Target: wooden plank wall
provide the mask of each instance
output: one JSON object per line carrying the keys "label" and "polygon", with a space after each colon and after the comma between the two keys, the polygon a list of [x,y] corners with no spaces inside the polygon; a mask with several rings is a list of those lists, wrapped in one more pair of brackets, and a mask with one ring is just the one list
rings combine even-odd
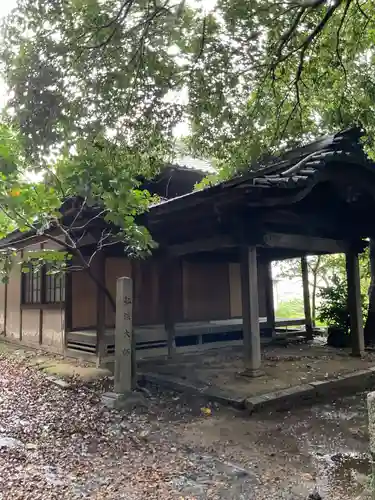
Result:
{"label": "wooden plank wall", "polygon": [[197,321],[219,319],[228,319],[230,316],[229,271],[227,263],[199,263],[183,262],[183,289],[184,321]]}
{"label": "wooden plank wall", "polygon": [[[238,263],[201,263],[176,260],[170,264],[175,266],[173,270],[173,308],[175,322],[190,321],[188,322],[228,319],[232,317],[240,317],[242,313],[241,298],[240,267]],[[156,260],[137,260],[130,263],[126,258],[117,258],[107,257],[106,262],[106,283],[111,292],[115,296],[116,279],[121,276],[132,276],[134,281],[134,325],[148,325],[163,324],[162,281],[166,279],[172,279],[172,273],[165,275],[160,262]],[[95,288],[81,272],[73,283],[73,327],[87,328],[95,326],[96,310],[96,295]],[[264,267],[261,263],[258,270],[260,313],[261,317],[265,315],[265,288],[262,283],[265,276]],[[106,327],[113,327],[115,320],[114,314],[107,300],[106,309]]]}
{"label": "wooden plank wall", "polygon": [[[241,287],[240,270],[240,263],[229,263],[230,297],[230,317],[234,318],[242,316]],[[259,309],[259,316],[266,316],[266,299],[265,292],[266,288],[263,281],[267,278],[265,263],[259,262],[258,265],[258,287]]]}
{"label": "wooden plank wall", "polygon": [[134,323],[138,325],[153,324],[158,324],[164,322],[163,313],[163,306],[161,300],[161,288],[160,283],[161,267],[158,261],[151,260],[138,260],[133,262],[134,298]]}
{"label": "wooden plank wall", "polygon": [[[96,328],[97,316],[97,288],[90,277],[87,271],[78,271],[71,274],[72,288],[72,329],[80,329]],[[92,272],[96,272],[96,261],[94,260],[92,264]]]}
{"label": "wooden plank wall", "polygon": [[[107,257],[105,261],[105,274],[106,284],[113,299],[116,301],[116,283],[118,278],[123,277],[132,277],[132,272],[131,265],[130,261],[122,257]],[[107,327],[113,327],[115,324],[115,312],[110,304],[109,300],[106,299],[105,313],[106,321],[105,323]]]}

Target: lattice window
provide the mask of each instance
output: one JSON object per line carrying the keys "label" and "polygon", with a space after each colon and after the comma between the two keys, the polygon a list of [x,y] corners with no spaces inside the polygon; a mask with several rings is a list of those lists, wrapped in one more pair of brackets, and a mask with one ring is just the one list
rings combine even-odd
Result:
{"label": "lattice window", "polygon": [[59,303],[65,301],[65,275],[61,274],[62,273],[56,274],[48,274],[50,268],[46,265],[45,282],[45,303]]}
{"label": "lattice window", "polygon": [[23,288],[22,292],[23,299],[23,303],[28,304],[38,304],[42,302],[42,273],[41,269],[35,272],[31,265],[28,273],[23,273],[22,278]]}
{"label": "lattice window", "polygon": [[44,266],[36,272],[30,264],[30,271],[22,274],[22,304],[41,304],[45,303],[50,304],[58,304],[65,301],[65,274],[50,274],[47,272],[51,269],[49,265]]}

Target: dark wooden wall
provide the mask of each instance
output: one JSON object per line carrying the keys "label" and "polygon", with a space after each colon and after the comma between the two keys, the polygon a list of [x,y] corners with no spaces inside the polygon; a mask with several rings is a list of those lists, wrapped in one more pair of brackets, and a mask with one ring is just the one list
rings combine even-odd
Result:
{"label": "dark wooden wall", "polygon": [[[166,272],[159,261],[155,259],[130,261],[121,257],[107,257],[105,263],[106,286],[115,299],[117,277],[126,276],[132,277],[134,285],[133,318],[135,325],[164,324],[163,280],[172,280],[172,300],[174,322],[221,320],[241,316],[241,289],[239,269],[239,264],[224,262],[194,262],[179,260],[172,262]],[[72,329],[81,329],[96,328],[97,308],[97,289],[86,272],[77,272],[72,274]],[[263,280],[265,276],[263,266],[259,264],[259,299],[261,316],[265,316],[265,302]],[[106,327],[110,328],[115,326],[115,314],[107,299],[106,304]],[[93,271],[97,271],[93,265]]]}

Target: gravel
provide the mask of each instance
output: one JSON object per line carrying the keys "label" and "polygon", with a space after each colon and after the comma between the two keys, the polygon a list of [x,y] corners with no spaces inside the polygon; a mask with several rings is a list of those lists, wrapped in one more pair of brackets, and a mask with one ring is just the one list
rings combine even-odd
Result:
{"label": "gravel", "polygon": [[180,404],[179,399],[147,394],[148,408],[126,414],[104,408],[100,402],[101,393],[104,389],[100,384],[88,386],[73,381],[70,389],[57,385],[37,369],[27,366],[26,362],[3,355],[0,359],[0,470],[0,499],[8,500],[71,499],[159,499],[220,498],[218,491],[231,487],[233,482],[248,480],[248,473],[236,465],[224,465],[214,456],[204,457],[174,440],[173,423],[188,421],[194,418],[193,411],[188,405]]}
{"label": "gravel", "polygon": [[363,396],[328,405],[318,405],[310,409],[296,409],[292,412],[249,417],[245,414],[193,399],[188,401],[173,393],[163,394],[145,391],[147,406],[128,413],[109,410],[101,404],[102,393],[111,388],[111,380],[89,385],[70,379],[69,385],[56,383],[30,364],[30,360],[11,355],[0,355],[0,500],[62,500],[66,499],[129,500],[305,500],[310,497],[326,500],[351,500],[362,498],[361,491],[366,487],[368,470],[366,420]]}

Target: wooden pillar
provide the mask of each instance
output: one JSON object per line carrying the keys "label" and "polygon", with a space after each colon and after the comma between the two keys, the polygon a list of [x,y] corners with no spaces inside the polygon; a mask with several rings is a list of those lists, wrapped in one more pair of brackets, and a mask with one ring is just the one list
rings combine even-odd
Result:
{"label": "wooden pillar", "polygon": [[266,264],[265,283],[264,282],[265,290],[266,314],[267,320],[266,327],[268,336],[274,337],[276,333],[275,328],[275,314],[274,301],[273,290],[272,267],[272,261],[268,261]]}
{"label": "wooden pillar", "polygon": [[115,338],[115,366],[114,389],[114,393],[125,394],[129,393],[134,389],[133,385],[136,379],[133,369],[133,333],[132,316],[133,290],[132,279],[127,277],[117,278],[116,291],[116,315]]}
{"label": "wooden pillar", "polygon": [[72,306],[73,308],[72,301],[72,272],[66,272],[65,277],[65,307],[64,342],[64,349],[68,348],[67,347],[68,337],[69,332],[73,329],[72,321]]}
{"label": "wooden pillar", "polygon": [[243,329],[243,337],[245,353],[245,370],[244,375],[251,376],[256,376],[260,374],[261,359],[260,336],[259,312],[257,268],[257,255],[256,246],[251,247],[246,247],[242,249],[240,266],[241,272],[241,286]]}
{"label": "wooden pillar", "polygon": [[360,280],[360,275],[358,257],[357,252],[351,251],[346,253],[346,263],[348,292],[348,306],[350,317],[350,325],[352,345],[352,356],[361,356],[364,351],[364,340],[363,323],[361,303]]}
{"label": "wooden pillar", "polygon": [[[103,358],[107,357],[106,347],[105,330],[105,320],[106,298],[104,290],[97,285],[97,318],[96,341],[96,346],[97,364],[99,367]],[[105,286],[106,281],[105,270],[105,256],[103,252],[97,253],[96,269],[92,269],[94,273],[96,271],[97,280]]]}
{"label": "wooden pillar", "polygon": [[311,311],[310,298],[309,288],[308,273],[308,268],[306,256],[302,256],[301,259],[301,268],[302,274],[303,294],[304,310],[305,320],[305,326],[307,339],[311,340],[313,337],[313,331]]}
{"label": "wooden pillar", "polygon": [[[7,336],[7,317],[8,299],[8,282],[6,282],[4,286],[5,286],[5,288],[4,295],[5,293],[4,300],[4,336]],[[22,299],[21,297],[21,301],[22,303]],[[21,311],[20,312],[21,314]]]}
{"label": "wooden pillar", "polygon": [[160,279],[159,283],[162,297],[162,302],[164,322],[164,326],[167,337],[168,358],[173,357],[176,348],[175,341],[175,323],[174,306],[175,302],[174,291],[175,268],[176,262],[172,259],[165,258],[162,262],[160,269],[161,269]]}

